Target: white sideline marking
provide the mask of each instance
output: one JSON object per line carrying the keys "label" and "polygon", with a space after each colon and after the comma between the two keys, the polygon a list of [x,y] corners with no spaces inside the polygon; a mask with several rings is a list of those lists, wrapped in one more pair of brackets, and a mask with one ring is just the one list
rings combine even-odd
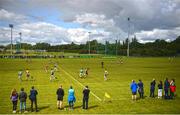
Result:
{"label": "white sideline marking", "polygon": [[[61,68],[61,69],[64,73],[70,77],[80,85],[83,87],[86,87],[76,79],[71,75],[70,74],[60,67],[58,68]],[[102,99],[100,98],[91,91],[89,92],[100,101],[102,101]]]}

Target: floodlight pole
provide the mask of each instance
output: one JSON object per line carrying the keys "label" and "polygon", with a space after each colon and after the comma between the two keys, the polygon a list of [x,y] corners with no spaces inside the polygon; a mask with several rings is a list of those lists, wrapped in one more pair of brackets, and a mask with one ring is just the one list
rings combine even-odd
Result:
{"label": "floodlight pole", "polygon": [[128,41],[127,53],[127,57],[129,57],[129,40],[130,28],[130,18],[128,16],[128,36],[127,43]]}
{"label": "floodlight pole", "polygon": [[89,56],[90,54],[90,36],[91,32],[87,32],[89,33]]}
{"label": "floodlight pole", "polygon": [[117,55],[117,39],[116,41],[116,57]]}
{"label": "floodlight pole", "polygon": [[11,29],[11,57],[13,53],[13,49],[12,40],[13,37],[12,34],[13,30],[12,32],[13,26],[13,24],[9,24],[9,26]]}
{"label": "floodlight pole", "polygon": [[22,38],[21,37],[22,37],[22,33],[20,31],[19,36],[20,34],[20,50],[21,48],[21,42]]}

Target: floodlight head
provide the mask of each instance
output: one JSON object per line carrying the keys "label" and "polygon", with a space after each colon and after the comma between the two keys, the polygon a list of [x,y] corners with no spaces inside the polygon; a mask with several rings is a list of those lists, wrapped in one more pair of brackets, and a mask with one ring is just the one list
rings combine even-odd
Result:
{"label": "floodlight head", "polygon": [[9,27],[12,28],[13,28],[13,24],[9,24]]}
{"label": "floodlight head", "polygon": [[21,31],[19,34],[20,35],[22,35]]}

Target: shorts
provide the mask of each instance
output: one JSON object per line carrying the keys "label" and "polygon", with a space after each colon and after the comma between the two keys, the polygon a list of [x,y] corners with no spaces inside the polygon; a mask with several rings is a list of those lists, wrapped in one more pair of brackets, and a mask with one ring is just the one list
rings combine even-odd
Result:
{"label": "shorts", "polygon": [[138,93],[136,92],[132,92],[132,95],[136,95]]}
{"label": "shorts", "polygon": [[59,101],[63,101],[63,97],[58,97],[57,100]]}

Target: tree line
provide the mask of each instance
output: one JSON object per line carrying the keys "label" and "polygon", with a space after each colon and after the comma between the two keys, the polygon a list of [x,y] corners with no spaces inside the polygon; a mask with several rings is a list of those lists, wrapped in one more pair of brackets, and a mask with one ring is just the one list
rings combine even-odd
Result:
{"label": "tree line", "polygon": [[[179,35],[176,39],[170,42],[160,39],[158,39],[153,42],[143,43],[139,43],[136,37],[132,38],[129,45],[130,47],[130,56],[179,56],[180,54],[180,37]],[[77,44],[73,43],[73,42],[69,44],[55,45],[51,45],[48,43],[37,43],[34,45],[25,43],[21,43],[21,49],[28,50],[45,50],[48,52],[61,52],[86,54],[89,53],[89,41],[88,41],[84,44]],[[100,43],[99,44],[97,40],[94,40],[90,41],[90,48],[91,54],[98,54],[115,55],[119,55],[123,56],[127,55],[128,38],[121,43],[119,42],[121,41],[117,40],[113,43],[111,43],[107,41],[106,42],[105,44]],[[5,46],[0,46],[0,48],[6,50],[10,49],[10,44]],[[16,49],[17,45],[13,45],[13,48]]]}

